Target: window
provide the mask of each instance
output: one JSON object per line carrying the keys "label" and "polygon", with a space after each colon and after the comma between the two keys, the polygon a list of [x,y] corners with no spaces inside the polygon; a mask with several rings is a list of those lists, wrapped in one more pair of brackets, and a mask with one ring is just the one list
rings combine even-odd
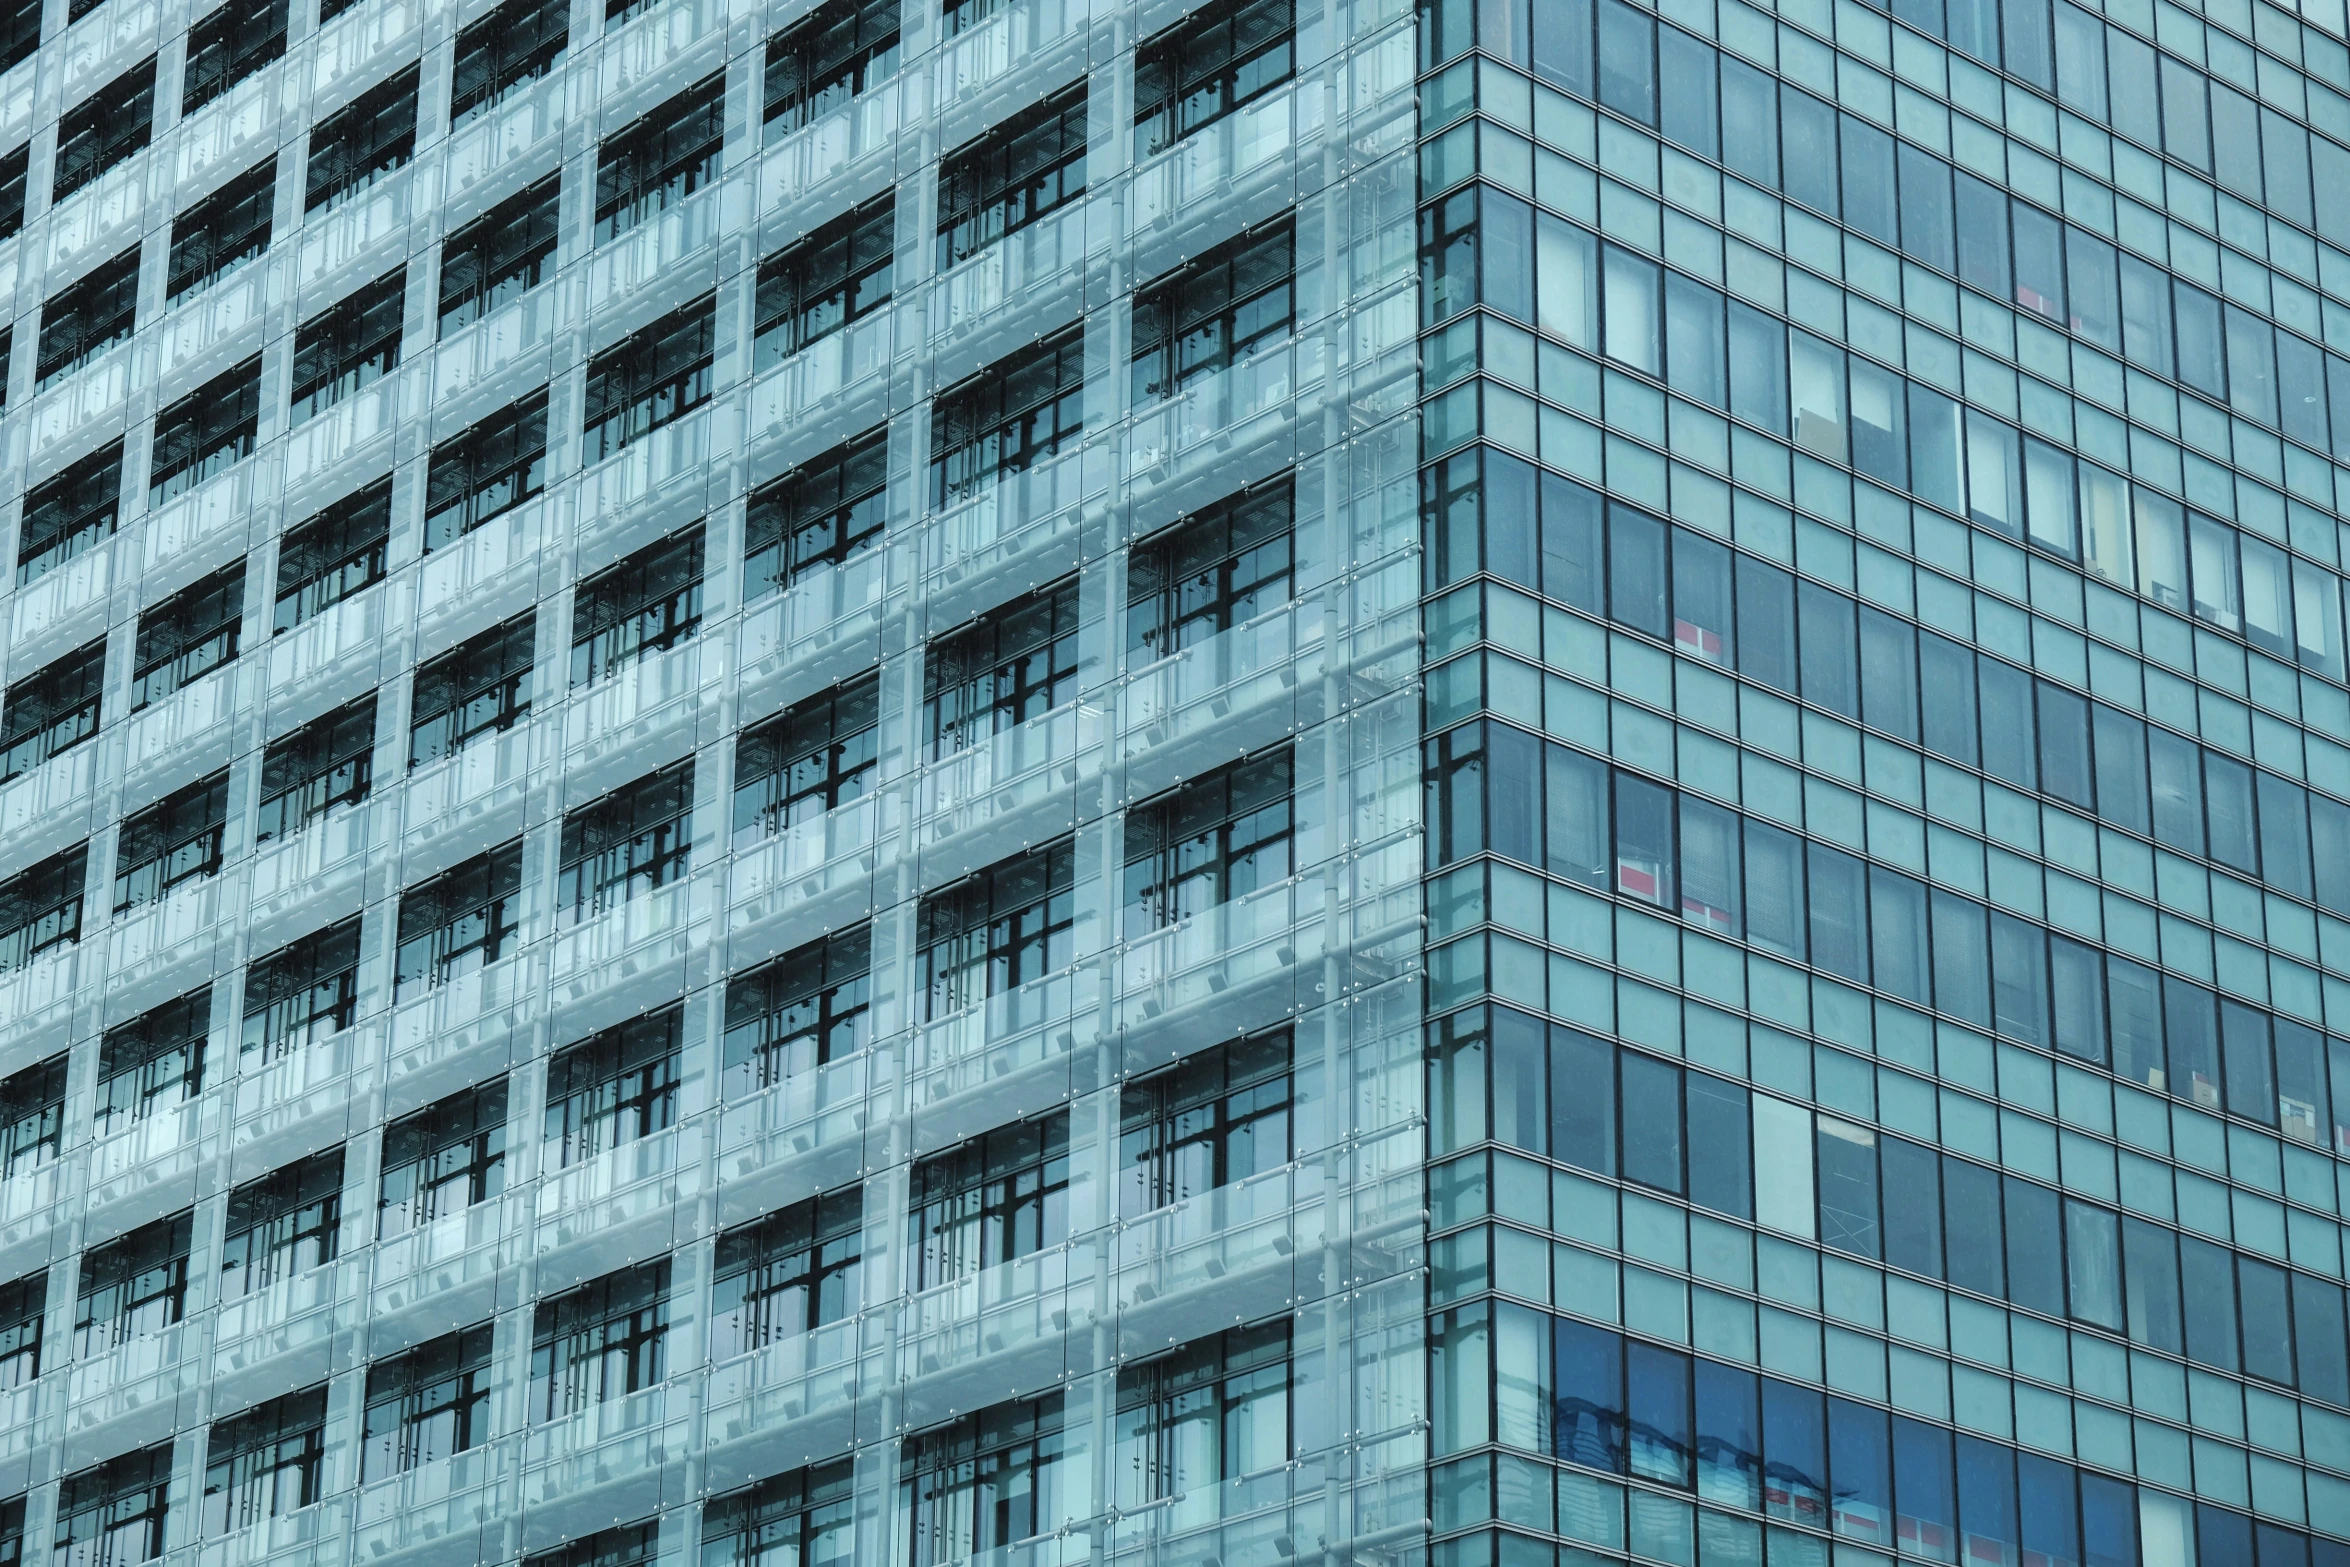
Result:
{"label": "window", "polygon": [[507,0],[494,11],[461,30],[457,40],[451,100],[451,129],[492,107],[529,82],[545,77],[563,57],[568,45],[569,0]]}
{"label": "window", "polygon": [[1229,766],[1130,810],[1127,818],[1123,934],[1131,942],[1284,881],[1293,873],[1293,773],[1291,752],[1286,750]]}
{"label": "window", "polygon": [[349,1026],[355,1017],[361,920],[355,915],[297,941],[251,964],[247,974],[240,1054],[259,1052],[264,1061],[284,1058]]}
{"label": "window", "polygon": [[238,655],[244,593],[244,562],[240,559],[222,570],[198,580],[140,613],[134,654],[132,708],[135,712],[174,693]]}
{"label": "window", "polygon": [[115,912],[158,901],[186,882],[218,872],[223,862],[229,774],[225,770],[182,788],[125,817],[118,840],[113,908]]}
{"label": "window", "polygon": [[388,476],[365,489],[340,500],[316,516],[287,530],[279,544],[274,634],[288,631],[384,578],[391,510],[391,480]]}
{"label": "window", "polygon": [[545,481],[548,393],[542,390],[496,413],[433,448],[428,476],[424,547],[427,554],[450,543],[543,491]]}
{"label": "window", "polygon": [[1235,496],[1133,547],[1129,559],[1128,664],[1132,669],[1199,645],[1293,599],[1293,494],[1289,478],[1275,484]]}
{"label": "window", "polygon": [[0,240],[12,237],[21,231],[24,223],[30,147],[28,143],[0,157]]}
{"label": "window", "polygon": [[1162,1528],[1172,1531],[1213,1523],[1222,1513],[1251,1511],[1267,1499],[1234,1485],[1246,1477],[1280,1469],[1291,1458],[1291,1323],[1285,1320],[1215,1333],[1157,1357],[1128,1364],[1119,1371],[1115,1471],[1130,1488],[1115,1504],[1127,1510],[1158,1504],[1170,1509]]}
{"label": "window", "polygon": [[709,401],[714,359],[715,295],[705,295],[596,355],[590,362],[586,387],[583,461],[600,462]]}
{"label": "window", "polygon": [[106,174],[149,144],[153,121],[156,63],[153,56],[102,87],[60,117],[52,199],[57,203]]}
{"label": "window", "polygon": [[887,430],[877,430],[802,464],[749,496],[746,518],[745,593],[749,598],[787,589],[822,566],[839,566],[878,544],[887,526]]}
{"label": "window", "polygon": [[172,224],[167,289],[167,306],[175,306],[266,251],[272,236],[276,166],[274,159],[256,165],[176,216]]}
{"label": "window", "polygon": [[724,1095],[733,1101],[859,1051],[870,1042],[870,924],[862,924],[792,950],[728,981],[724,1042]]}
{"label": "window", "polygon": [[458,1213],[497,1196],[503,1189],[503,1163],[507,1140],[508,1082],[502,1075],[392,1121],[384,1129],[379,1207],[379,1238],[386,1239]]}
{"label": "window", "polygon": [[929,1019],[942,1018],[1067,966],[1072,959],[1074,849],[1066,840],[1014,857],[925,898],[919,913],[920,976]]}
{"label": "window", "polygon": [[702,1510],[702,1567],[845,1567],[855,1556],[855,1512],[853,1496],[853,1461],[847,1458],[773,1475],[745,1488],[709,1498]]}
{"label": "window", "polygon": [[0,882],[0,974],[18,970],[34,959],[66,943],[78,942],[81,931],[82,891],[86,868],[87,844],[83,844],[36,863]]}
{"label": "window", "polygon": [[372,693],[318,718],[267,745],[263,760],[257,843],[290,838],[337,805],[352,805],[366,798],[370,787],[376,719],[376,696]]}
{"label": "window", "polygon": [[286,43],[287,0],[226,0],[193,24],[188,33],[181,114],[188,115],[227,93],[283,55]]}
{"label": "window", "polygon": [[151,509],[163,505],[251,455],[257,438],[261,363],[259,355],[205,383],[161,411],[155,419],[149,475]]}
{"label": "window", "polygon": [[43,8],[42,0],[13,0],[0,13],[0,72],[5,72],[33,57],[40,42]]}
{"label": "window", "polygon": [[53,1567],[130,1567],[163,1555],[167,1498],[173,1468],[173,1443],[166,1441],[156,1446],[126,1454],[64,1477],[58,1493]]}
{"label": "window", "polygon": [[420,663],[414,680],[409,767],[453,755],[478,734],[505,732],[530,714],[536,612],[528,612]]}
{"label": "window", "polygon": [[237,1531],[315,1503],[320,1495],[327,1389],[323,1384],[267,1401],[240,1414],[213,1422],[208,1440],[204,1500],[204,1534],[209,1537]]}
{"label": "window", "polygon": [[478,1447],[488,1439],[491,1394],[492,1326],[484,1322],[428,1341],[368,1367],[361,1449],[361,1484],[371,1483]]}
{"label": "window", "polygon": [[408,889],[401,895],[394,999],[413,989],[433,987],[474,972],[506,955],[518,936],[523,841],[519,838],[465,861]]}
{"label": "window", "polygon": [[864,676],[806,701],[743,732],[737,744],[734,837],[738,849],[865,797],[875,783],[879,710],[878,674]]}
{"label": "window", "polygon": [[1086,189],[1086,88],[1083,82],[1007,120],[944,158],[940,174],[937,267],[941,272],[1079,199]]}
{"label": "window", "polygon": [[1296,70],[1294,0],[1229,0],[1202,9],[1137,48],[1135,154],[1138,161],[1166,150],[1185,137],[1228,116],[1293,79]]}
{"label": "window", "polygon": [[558,1168],[563,1169],[667,1129],[674,1122],[682,1032],[682,1005],[674,1005],[610,1028],[557,1052],[550,1061],[543,1139],[558,1146]]}
{"label": "window", "polygon": [[600,243],[633,230],[713,181],[719,172],[724,130],[724,79],[721,73],[696,84],[606,140],[598,152],[595,241]]}
{"label": "window", "polygon": [[1136,302],[1133,325],[1132,393],[1135,405],[1176,396],[1291,336],[1295,320],[1293,235],[1286,223],[1273,232],[1243,236],[1182,267],[1173,276],[1148,288]]}
{"label": "window", "polygon": [[591,684],[646,655],[668,651],[694,636],[701,622],[704,530],[698,522],[689,529],[648,546],[583,580],[575,593],[571,685]]}
{"label": "window", "polygon": [[899,0],[833,0],[769,42],[764,75],[764,138],[771,142],[812,123],[894,76],[900,52]]}
{"label": "window", "polygon": [[522,1567],[653,1567],[658,1555],[658,1520],[649,1519],[642,1522],[618,1525],[576,1538],[561,1546],[524,1557]]}
{"label": "window", "polygon": [[335,1260],[338,1250],[344,1155],[339,1145],[232,1188],[229,1195],[221,1269],[220,1299],[230,1301]]}
{"label": "window", "polygon": [[718,1237],[713,1286],[711,1359],[723,1361],[852,1316],[861,1308],[859,1275],[863,1221],[861,1187],[855,1187],[804,1201],[722,1234]]}
{"label": "window", "polygon": [[549,273],[558,241],[558,214],[561,177],[558,170],[452,233],[442,248],[438,332],[444,338],[541,284]]}
{"label": "window", "polygon": [[123,443],[118,439],[31,488],[25,500],[19,539],[17,580],[20,587],[63,565],[113,534],[119,513]]}
{"label": "window", "polygon": [[25,1518],[27,1498],[22,1495],[0,1502],[0,1567],[23,1567],[25,1548]]}
{"label": "window", "polygon": [[895,222],[894,195],[884,195],[826,224],[761,263],[756,294],[756,357],[758,369],[772,365],[884,307],[892,296],[892,267]]}
{"label": "window", "polygon": [[912,1171],[909,1214],[914,1261],[912,1288],[917,1292],[1063,1244],[1067,1240],[1068,1112],[1059,1111],[993,1130],[917,1163]]}
{"label": "window", "polygon": [[942,36],[950,39],[961,35],[996,15],[1002,6],[1002,0],[946,0],[942,16]]}
{"label": "window", "polygon": [[1083,436],[1084,359],[1081,329],[1075,328],[1013,356],[937,396],[933,408],[933,505],[943,509],[977,495],[1076,444]]}
{"label": "window", "polygon": [[[20,1387],[38,1378],[42,1368],[41,1355],[49,1276],[44,1269],[0,1287],[0,1389]],[[0,1519],[0,1532],[5,1532],[5,1521]],[[21,1516],[16,1525],[21,1530]]]}
{"label": "window", "polygon": [[601,1277],[536,1304],[529,1404],[534,1422],[560,1418],[650,1387],[666,1378],[665,1345],[670,1268],[667,1257]]}
{"label": "window", "polygon": [[1292,1036],[1287,1029],[1214,1047],[1128,1085],[1122,1093],[1120,1213],[1133,1218],[1285,1166],[1293,1155]]}
{"label": "window", "polygon": [[0,707],[0,783],[19,776],[94,736],[100,724],[106,645],[103,637],[38,670],[7,688],[4,707]]}
{"label": "window", "polygon": [[379,278],[301,325],[296,334],[292,378],[290,424],[297,426],[389,373],[399,362],[407,275],[404,267]]}
{"label": "window", "polygon": [[206,1037],[210,1026],[212,993],[208,984],[110,1029],[101,1036],[94,1135],[109,1136],[161,1109],[193,1099],[202,1089]]}
{"label": "window", "polygon": [[61,1053],[0,1079],[0,1179],[27,1174],[54,1159],[61,1150],[68,1055]]}
{"label": "window", "polygon": [[1068,1453],[1062,1428],[1063,1395],[1056,1393],[1034,1400],[1000,1404],[907,1439],[901,1454],[901,1506],[911,1518],[912,1567],[940,1567],[1058,1529],[1064,1510],[1062,1465],[1084,1461]]}
{"label": "window", "polygon": [[318,121],[310,139],[305,192],[305,213],[336,204],[364,190],[380,178],[407,163],[413,154],[416,133],[419,68],[413,65],[360,94],[354,101]]}
{"label": "window", "polygon": [[76,1322],[77,1358],[88,1359],[181,1322],[184,1314],[193,1209],[146,1224],[116,1239],[85,1250],[81,1262]]}
{"label": "window", "polygon": [[1073,578],[997,610],[971,626],[932,643],[925,661],[927,737],[931,757],[938,758],[972,748],[990,737],[1057,708],[1076,696],[1079,589]]}
{"label": "window", "polygon": [[136,246],[93,270],[42,304],[35,391],[43,391],[133,335],[139,286],[140,254]]}

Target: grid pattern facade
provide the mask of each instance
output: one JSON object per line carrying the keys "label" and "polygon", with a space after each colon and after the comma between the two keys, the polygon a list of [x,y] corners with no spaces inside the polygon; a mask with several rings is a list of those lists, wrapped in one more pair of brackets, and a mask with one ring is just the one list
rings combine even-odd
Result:
{"label": "grid pattern facade", "polygon": [[2350,1368],[2343,1287],[2350,1116],[2350,706],[2342,627],[2350,448],[2350,61],[2340,6],[2051,0],[1432,3],[1422,9],[1430,1203],[1431,1512],[1436,1560],[1463,1564],[1991,1562],[2309,1565],[2350,1560]]}
{"label": "grid pattern facade", "polygon": [[510,0],[441,7],[400,0],[57,0],[0,18],[0,294],[8,303],[0,531],[16,541],[0,604],[0,1559],[57,1563],[1257,1560],[1418,1552],[1426,1538],[1415,19],[1401,6]]}

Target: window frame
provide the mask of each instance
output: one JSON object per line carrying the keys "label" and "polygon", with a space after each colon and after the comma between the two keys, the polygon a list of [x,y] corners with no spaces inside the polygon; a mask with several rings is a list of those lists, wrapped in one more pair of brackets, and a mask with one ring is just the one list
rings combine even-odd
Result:
{"label": "window frame", "polygon": [[59,116],[52,200],[54,205],[101,179],[146,147],[152,141],[157,58],[151,54],[145,61],[121,73]]}
{"label": "window frame", "polygon": [[102,724],[107,642],[103,636],[48,663],[8,686],[0,707],[0,784],[19,777],[94,737]]}
{"label": "window frame", "polygon": [[259,1051],[262,1060],[278,1060],[341,1032],[355,1021],[358,997],[357,972],[360,960],[361,916],[355,915],[317,929],[248,964],[239,1049],[240,1059]]}
{"label": "window frame", "polygon": [[297,427],[388,374],[400,364],[408,271],[403,266],[360,287],[299,325],[295,333],[288,427]]}
{"label": "window frame", "polygon": [[225,769],[171,792],[124,816],[117,841],[113,910],[117,915],[138,906],[161,903],[183,884],[218,873],[224,863],[229,772]]}
{"label": "window frame", "polygon": [[871,1043],[871,929],[869,921],[817,939],[728,978],[722,1046],[722,1098],[736,1102],[860,1051]]}
{"label": "window frame", "polygon": [[[104,1138],[121,1129],[112,1124],[119,1115],[126,1127],[157,1113],[165,1093],[176,1093],[176,1103],[192,1100],[202,1091],[206,1051],[212,1019],[212,989],[207,984],[106,1030],[101,1036],[93,1125],[93,1137]],[[128,1092],[116,1090],[127,1079]]]}
{"label": "window frame", "polygon": [[[493,11],[459,30],[451,82],[450,126],[452,131],[497,106],[519,89],[550,74],[569,49],[569,0],[507,0]],[[481,79],[470,83],[465,79],[470,65],[479,71]]]}
{"label": "window frame", "polygon": [[80,940],[89,848],[86,842],[40,861],[0,881],[0,973],[15,971],[57,947]]}
{"label": "window frame", "polygon": [[258,439],[261,357],[257,355],[194,389],[161,410],[154,419],[149,476],[149,504],[151,511],[194,489],[252,455]]}
{"label": "window frame", "polygon": [[880,686],[877,672],[853,679],[742,729],[737,739],[733,792],[733,844],[737,852],[869,796],[879,783]]}
{"label": "window frame", "polygon": [[[446,651],[421,661],[413,678],[408,769],[453,757],[478,736],[507,732],[530,718],[535,665],[536,611],[532,610],[469,638]],[[466,715],[487,699],[489,718],[459,729]],[[447,741],[425,739],[426,728],[447,718]],[[421,748],[428,744],[437,747],[426,755]],[[428,679],[434,683],[429,699],[426,688]],[[442,702],[428,710],[426,700]]]}
{"label": "window frame", "polygon": [[[490,1405],[496,1389],[492,1379],[493,1326],[486,1322],[455,1330],[368,1365],[362,1408],[360,1443],[360,1482],[362,1486],[480,1447],[490,1439]],[[448,1432],[444,1452],[438,1429],[445,1419]]]}
{"label": "window frame", "polygon": [[[898,63],[901,0],[831,0],[769,39],[764,50],[762,78],[762,142],[773,144],[895,78]],[[789,64],[798,68],[786,79],[782,68]]]}
{"label": "window frame", "polygon": [[713,398],[716,337],[716,295],[707,293],[595,354],[589,361],[582,422],[583,464],[603,462],[708,403]]}
{"label": "window frame", "polygon": [[[121,507],[123,440],[117,439],[30,486],[23,505],[18,537],[16,580],[20,588],[59,568],[111,537],[117,529]],[[52,525],[45,520],[53,501],[65,512]],[[42,532],[34,533],[36,515],[43,514]]]}
{"label": "window frame", "polygon": [[[167,264],[166,309],[174,308],[224,279],[231,271],[264,254],[272,240],[277,166],[273,156],[243,171],[174,215]],[[242,217],[242,228],[228,228],[230,220]]]}
{"label": "window frame", "polygon": [[313,123],[305,166],[304,215],[330,210],[355,197],[413,159],[418,125],[419,65],[412,64],[375,83]]}
{"label": "window frame", "polygon": [[1064,838],[1012,857],[925,896],[917,913],[918,992],[925,1021],[945,1018],[1067,968],[1074,958],[1076,868],[1073,840]]}
{"label": "window frame", "polygon": [[78,1278],[75,1330],[77,1360],[89,1360],[184,1320],[191,1249],[193,1209],[184,1209],[83,1251]]}
{"label": "window frame", "polygon": [[395,957],[394,1002],[410,991],[435,989],[500,960],[520,936],[523,840],[518,837],[405,888],[400,895]]}
{"label": "window frame", "polygon": [[555,1168],[568,1169],[604,1154],[667,1131],[676,1124],[682,1055],[683,1005],[674,1004],[617,1024],[561,1048],[550,1057],[541,1141],[556,1147]]}
{"label": "window frame", "polygon": [[809,232],[760,262],[755,293],[754,357],[756,370],[767,369],[886,309],[894,297],[895,192],[876,197]]}
{"label": "window frame", "polygon": [[443,340],[544,283],[559,245],[559,201],[562,176],[558,169],[451,232],[442,244],[437,311],[437,337]]}
{"label": "window frame", "polygon": [[747,601],[763,598],[769,593],[788,591],[823,566],[840,567],[880,545],[888,528],[888,434],[882,426],[814,458],[753,491],[746,505],[744,569]]}
{"label": "window frame", "polygon": [[1087,89],[1083,81],[1013,115],[944,155],[940,168],[935,272],[942,275],[997,243],[1081,201],[1087,190]]}
{"label": "window frame", "polygon": [[[531,1424],[543,1424],[647,1389],[666,1380],[671,1263],[665,1256],[588,1281],[536,1303],[528,1394]],[[612,1373],[616,1361],[619,1374],[616,1390]]]}
{"label": "window frame", "polygon": [[723,72],[689,86],[598,144],[595,217],[591,243],[600,245],[632,231],[716,181],[721,169],[725,130]]}
{"label": "window frame", "polygon": [[[140,611],[132,667],[132,713],[170,696],[238,658],[242,637],[245,589],[245,560],[241,557],[228,567],[195,581]],[[179,625],[183,617],[193,621],[193,625]]]}
{"label": "window frame", "polygon": [[[387,1122],[384,1130],[378,1182],[377,1237],[380,1242],[429,1225],[499,1196],[505,1189],[504,1165],[509,1134],[511,1103],[508,1078],[502,1074]],[[462,1182],[462,1201],[445,1195]]]}
{"label": "window frame", "polygon": [[231,1188],[221,1245],[217,1298],[223,1302],[243,1298],[332,1263],[339,1255],[346,1150],[339,1145],[278,1168]]}
{"label": "window frame", "polygon": [[391,478],[387,476],[285,530],[279,541],[272,635],[279,635],[294,629],[384,579],[391,518]]}
{"label": "window frame", "polygon": [[596,683],[652,655],[671,650],[696,636],[701,626],[705,578],[706,525],[698,520],[686,529],[659,540],[583,578],[574,592],[570,686],[575,689]]}
{"label": "window frame", "polygon": [[115,346],[128,341],[135,334],[142,268],[141,249],[135,246],[98,264],[41,303],[41,331],[37,339],[34,390],[37,395],[82,369]]}

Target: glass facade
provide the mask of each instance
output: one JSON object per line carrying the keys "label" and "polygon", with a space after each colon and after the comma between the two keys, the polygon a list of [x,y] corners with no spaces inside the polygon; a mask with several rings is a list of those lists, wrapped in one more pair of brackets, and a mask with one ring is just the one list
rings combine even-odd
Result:
{"label": "glass facade", "polygon": [[2342,624],[2350,497],[2350,58],[2339,1],[1785,0],[1428,0],[1419,28],[1428,1009],[1430,1512],[1434,1559],[1460,1567],[1646,1559],[1692,1567],[1926,1562],[2301,1567],[2350,1561],[2350,1379],[2343,1287],[2350,1107],[2350,714]]}
{"label": "glass facade", "polygon": [[1424,1562],[1429,1512],[1419,47],[1410,5],[1051,0],[192,0],[7,0],[0,32],[0,531],[16,567],[0,578],[0,1566],[787,1563]]}

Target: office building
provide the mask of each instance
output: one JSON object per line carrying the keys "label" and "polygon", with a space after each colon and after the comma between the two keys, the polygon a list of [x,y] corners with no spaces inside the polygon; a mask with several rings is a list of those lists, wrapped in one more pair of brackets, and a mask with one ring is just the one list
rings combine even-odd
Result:
{"label": "office building", "polygon": [[1435,2],[1421,39],[1426,572],[1432,1532],[1448,1563],[2115,1564],[2329,1567],[2350,1552],[2350,1370],[2345,1361],[2341,1160],[2350,1155],[2350,728],[2341,603],[2350,479],[2350,66],[2339,4],[2033,0],[1658,0]]}
{"label": "office building", "polygon": [[0,610],[0,1562],[548,1563],[1403,1559],[1425,1542],[1415,18],[1401,5],[645,0],[422,5],[412,0],[31,0],[0,19],[0,268],[10,305],[0,429],[15,562]]}

